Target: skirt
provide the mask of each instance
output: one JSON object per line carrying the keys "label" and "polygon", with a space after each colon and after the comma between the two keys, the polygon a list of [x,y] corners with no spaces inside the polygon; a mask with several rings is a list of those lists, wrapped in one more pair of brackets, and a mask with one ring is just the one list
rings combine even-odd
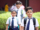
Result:
{"label": "skirt", "polygon": [[10,26],[9,30],[19,30],[18,27],[12,28]]}

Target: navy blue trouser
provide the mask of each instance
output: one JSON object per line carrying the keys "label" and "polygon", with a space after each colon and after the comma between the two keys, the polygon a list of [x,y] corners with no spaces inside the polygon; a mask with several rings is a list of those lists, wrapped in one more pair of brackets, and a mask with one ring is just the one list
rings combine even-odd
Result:
{"label": "navy blue trouser", "polygon": [[18,27],[12,29],[10,26],[9,30],[19,30]]}

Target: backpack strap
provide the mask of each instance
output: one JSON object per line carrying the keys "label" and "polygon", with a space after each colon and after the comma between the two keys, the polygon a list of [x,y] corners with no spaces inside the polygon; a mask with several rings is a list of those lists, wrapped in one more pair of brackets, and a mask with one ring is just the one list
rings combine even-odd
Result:
{"label": "backpack strap", "polygon": [[33,20],[34,30],[37,30],[35,29],[36,21],[36,20],[33,16]]}
{"label": "backpack strap", "polygon": [[27,18],[28,17],[24,18],[24,30],[25,30],[26,23],[27,19]]}
{"label": "backpack strap", "polygon": [[9,20],[9,27],[10,25],[10,18]]}
{"label": "backpack strap", "polygon": [[10,20],[9,18],[9,23],[8,30],[9,30],[10,26]]}
{"label": "backpack strap", "polygon": [[18,25],[18,18],[16,16],[17,22]]}
{"label": "backpack strap", "polygon": [[23,10],[21,8],[21,22],[23,18]]}
{"label": "backpack strap", "polygon": [[23,10],[21,10],[21,14],[23,14]]}
{"label": "backpack strap", "polygon": [[[17,21],[17,25],[18,23],[18,18],[16,16]],[[18,29],[19,29],[19,25],[18,24]]]}

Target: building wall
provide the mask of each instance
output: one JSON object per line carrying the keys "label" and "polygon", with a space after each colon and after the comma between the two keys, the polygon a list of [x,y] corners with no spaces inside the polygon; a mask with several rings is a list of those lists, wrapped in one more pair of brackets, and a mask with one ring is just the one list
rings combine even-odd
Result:
{"label": "building wall", "polygon": [[[8,3],[9,7],[10,6],[18,0],[0,0],[0,6],[1,8],[5,6],[5,3]],[[19,0],[22,1],[23,5],[25,5],[25,0]]]}
{"label": "building wall", "polygon": [[29,0],[29,6],[31,6],[32,7],[34,12],[39,12],[40,10],[40,0]]}
{"label": "building wall", "polygon": [[[40,0],[29,0],[28,4],[29,2],[29,7],[30,5],[33,9],[35,13],[36,12],[40,11]],[[10,6],[18,0],[0,0],[0,5],[1,9],[3,7],[5,7],[5,3],[8,3],[9,7]],[[23,4],[24,6],[26,1],[25,0],[20,0]]]}
{"label": "building wall", "polygon": [[0,0],[0,7],[4,7],[6,2],[7,4],[8,2],[9,7],[10,6],[18,0],[13,1],[15,0]]}

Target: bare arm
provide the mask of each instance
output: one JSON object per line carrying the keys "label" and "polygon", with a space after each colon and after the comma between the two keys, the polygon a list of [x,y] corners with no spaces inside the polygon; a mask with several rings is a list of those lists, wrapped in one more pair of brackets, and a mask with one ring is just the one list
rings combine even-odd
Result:
{"label": "bare arm", "polygon": [[19,29],[21,30],[21,24],[19,24]]}
{"label": "bare arm", "polygon": [[8,30],[8,23],[6,26],[6,30]]}
{"label": "bare arm", "polygon": [[25,27],[21,26],[21,30],[24,30],[24,28]]}
{"label": "bare arm", "polygon": [[38,27],[36,27],[36,30],[38,30]]}

